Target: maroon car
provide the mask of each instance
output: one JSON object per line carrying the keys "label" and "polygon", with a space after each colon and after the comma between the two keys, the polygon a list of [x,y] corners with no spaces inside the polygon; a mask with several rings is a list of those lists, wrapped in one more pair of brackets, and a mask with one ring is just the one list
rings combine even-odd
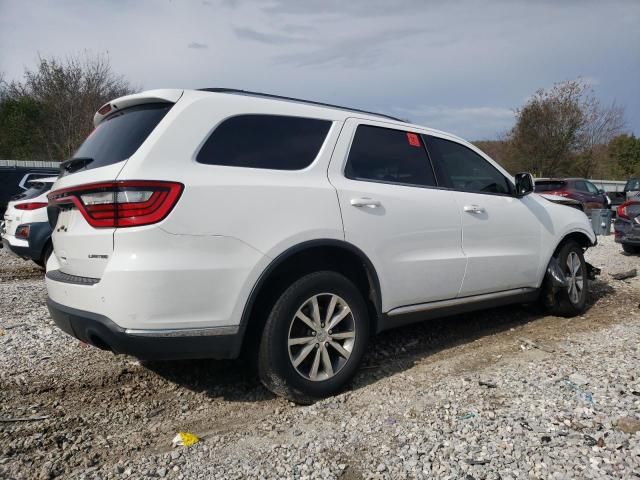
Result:
{"label": "maroon car", "polygon": [[599,190],[594,184],[587,180],[580,178],[552,179],[539,179],[535,180],[535,191],[538,193],[567,197],[578,201],[582,204],[584,212],[589,214],[592,209],[604,209],[609,208],[610,203],[606,195],[603,190]]}

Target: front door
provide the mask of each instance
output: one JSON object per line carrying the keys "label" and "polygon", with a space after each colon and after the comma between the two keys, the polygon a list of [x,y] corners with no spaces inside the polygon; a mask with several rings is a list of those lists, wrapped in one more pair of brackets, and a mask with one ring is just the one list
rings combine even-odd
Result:
{"label": "front door", "polygon": [[439,181],[450,189],[461,215],[463,231],[462,249],[468,260],[466,271],[459,296],[463,297],[524,287],[536,287],[538,280],[542,223],[545,213],[532,197],[517,198],[514,194],[514,187],[504,174],[488,160],[469,147],[452,139],[430,135],[425,137],[429,154],[433,163]]}

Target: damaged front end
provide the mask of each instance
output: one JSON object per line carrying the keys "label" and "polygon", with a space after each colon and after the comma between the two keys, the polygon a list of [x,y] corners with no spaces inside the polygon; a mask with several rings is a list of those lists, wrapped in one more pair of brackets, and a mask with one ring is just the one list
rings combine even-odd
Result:
{"label": "damaged front end", "polygon": [[[556,296],[559,291],[567,289],[569,286],[569,282],[562,268],[561,267],[557,257],[553,256],[550,260],[546,272],[543,287],[544,302],[545,306],[550,307],[556,304]],[[598,268],[587,262],[586,263],[587,278],[590,280],[595,280],[596,276],[600,275],[601,269]]]}

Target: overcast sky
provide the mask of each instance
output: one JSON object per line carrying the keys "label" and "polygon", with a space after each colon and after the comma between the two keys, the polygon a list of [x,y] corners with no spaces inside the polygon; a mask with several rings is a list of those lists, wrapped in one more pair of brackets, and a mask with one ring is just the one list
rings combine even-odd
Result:
{"label": "overcast sky", "polygon": [[9,79],[19,79],[26,68],[33,68],[39,55],[62,57],[82,51],[108,52],[114,70],[145,89],[164,87],[232,87],[306,98],[393,114],[421,124],[455,133],[472,140],[495,138],[513,125],[513,111],[537,89],[550,87],[555,82],[582,77],[590,81],[597,96],[605,102],[615,101],[625,106],[628,129],[640,135],[640,0],[603,1],[599,0],[526,1],[512,0],[429,1],[329,0],[314,2],[299,0],[252,1],[248,0],[157,0],[49,1],[0,0],[0,70]]}

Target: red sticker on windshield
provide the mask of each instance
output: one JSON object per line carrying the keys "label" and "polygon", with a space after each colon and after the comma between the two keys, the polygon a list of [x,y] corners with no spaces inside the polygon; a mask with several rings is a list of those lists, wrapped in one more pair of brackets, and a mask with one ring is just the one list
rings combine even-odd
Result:
{"label": "red sticker on windshield", "polygon": [[414,133],[406,132],[408,142],[411,146],[416,147],[420,147],[421,145],[418,135]]}

